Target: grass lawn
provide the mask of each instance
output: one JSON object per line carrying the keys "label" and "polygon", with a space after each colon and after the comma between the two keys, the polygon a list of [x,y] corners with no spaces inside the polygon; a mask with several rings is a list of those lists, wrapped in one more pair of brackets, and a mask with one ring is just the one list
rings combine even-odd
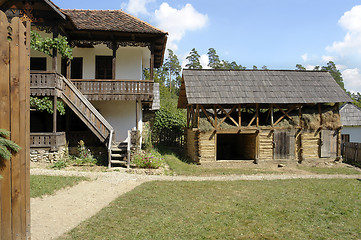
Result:
{"label": "grass lawn", "polygon": [[310,173],[323,174],[340,174],[351,175],[355,174],[356,175],[361,175],[361,171],[357,170],[353,168],[345,167],[314,167],[302,166],[298,166],[299,169],[310,172]]}
{"label": "grass lawn", "polygon": [[304,179],[300,180],[253,181],[219,182],[148,182],[120,197],[93,217],[81,224],[60,239],[361,239],[361,180],[326,180]]}
{"label": "grass lawn", "polygon": [[87,180],[89,179],[84,177],[62,176],[57,176],[35,175],[31,175],[30,178],[30,194],[31,198],[40,197],[53,194],[54,192],[58,190],[66,187],[70,187],[75,185],[81,181]]}

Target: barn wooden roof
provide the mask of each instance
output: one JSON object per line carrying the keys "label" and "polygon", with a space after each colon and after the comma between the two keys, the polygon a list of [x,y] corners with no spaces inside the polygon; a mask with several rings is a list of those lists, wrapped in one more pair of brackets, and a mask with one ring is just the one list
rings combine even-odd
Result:
{"label": "barn wooden roof", "polygon": [[361,109],[351,103],[346,103],[340,108],[340,112],[341,122],[343,126],[361,126]]}
{"label": "barn wooden roof", "polygon": [[290,104],[301,103],[303,104],[312,103],[347,102],[352,101],[348,96],[335,81],[329,73],[324,71],[306,71],[284,70],[215,70],[211,69],[197,70],[183,69],[182,84],[178,103],[178,107],[185,108],[187,104],[253,104],[257,103],[262,104]]}

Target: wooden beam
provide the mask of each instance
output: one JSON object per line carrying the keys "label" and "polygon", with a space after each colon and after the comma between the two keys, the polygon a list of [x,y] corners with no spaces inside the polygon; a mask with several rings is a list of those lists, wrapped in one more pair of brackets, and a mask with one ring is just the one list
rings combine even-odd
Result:
{"label": "wooden beam", "polygon": [[287,117],[291,120],[294,121],[293,118],[288,115],[289,111],[290,112],[296,108],[295,106],[292,107],[286,112],[278,106],[276,105],[275,105],[284,115],[279,118],[274,125],[277,125],[281,120],[282,122],[283,118]]}
{"label": "wooden beam", "polygon": [[316,104],[318,105],[318,110],[320,118],[320,124],[322,127],[323,121],[322,117],[321,104],[320,103]]}
{"label": "wooden beam", "polygon": [[222,107],[223,106],[218,105],[222,112],[224,112],[226,115],[222,120],[219,125],[220,127],[221,123],[223,123],[226,119],[227,117],[230,118],[231,121],[237,126],[239,126],[237,122],[229,115],[236,109],[237,105],[234,105],[232,109],[231,108],[230,112],[225,111]]}
{"label": "wooden beam", "polygon": [[216,105],[213,106],[214,110],[214,123],[215,129],[217,132],[218,126],[217,122],[218,120],[218,116],[217,118],[218,112],[217,114],[217,109]]}
{"label": "wooden beam", "polygon": [[273,116],[274,113],[273,108],[273,104],[271,104],[270,108],[271,126],[274,127],[274,114]]}
{"label": "wooden beam", "polygon": [[200,105],[201,109],[207,118],[208,120],[215,129],[215,126],[213,122],[210,118],[203,106],[204,105]]}

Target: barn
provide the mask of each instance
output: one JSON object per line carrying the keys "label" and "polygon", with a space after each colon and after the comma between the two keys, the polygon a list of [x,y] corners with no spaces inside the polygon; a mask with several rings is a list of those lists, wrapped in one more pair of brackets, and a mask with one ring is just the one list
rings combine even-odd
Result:
{"label": "barn", "polygon": [[251,160],[256,163],[264,161],[289,161],[300,162],[312,160],[340,160],[341,126],[339,111],[339,103],[352,101],[335,81],[329,73],[324,71],[265,70],[224,70],[204,69],[198,70],[184,69],[182,79],[178,107],[187,109],[187,124],[185,132],[186,143],[185,147],[188,156],[198,163],[214,161],[235,160]]}

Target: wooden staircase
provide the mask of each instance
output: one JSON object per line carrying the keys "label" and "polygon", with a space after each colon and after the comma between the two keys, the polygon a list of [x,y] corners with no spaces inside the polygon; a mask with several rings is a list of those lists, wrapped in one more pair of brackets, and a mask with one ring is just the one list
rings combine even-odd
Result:
{"label": "wooden staircase", "polygon": [[128,148],[128,142],[116,143],[113,142],[111,147],[110,150],[109,156],[110,156],[108,163],[108,167],[111,168],[112,164],[126,164],[128,169],[130,166],[129,156],[130,152]]}

